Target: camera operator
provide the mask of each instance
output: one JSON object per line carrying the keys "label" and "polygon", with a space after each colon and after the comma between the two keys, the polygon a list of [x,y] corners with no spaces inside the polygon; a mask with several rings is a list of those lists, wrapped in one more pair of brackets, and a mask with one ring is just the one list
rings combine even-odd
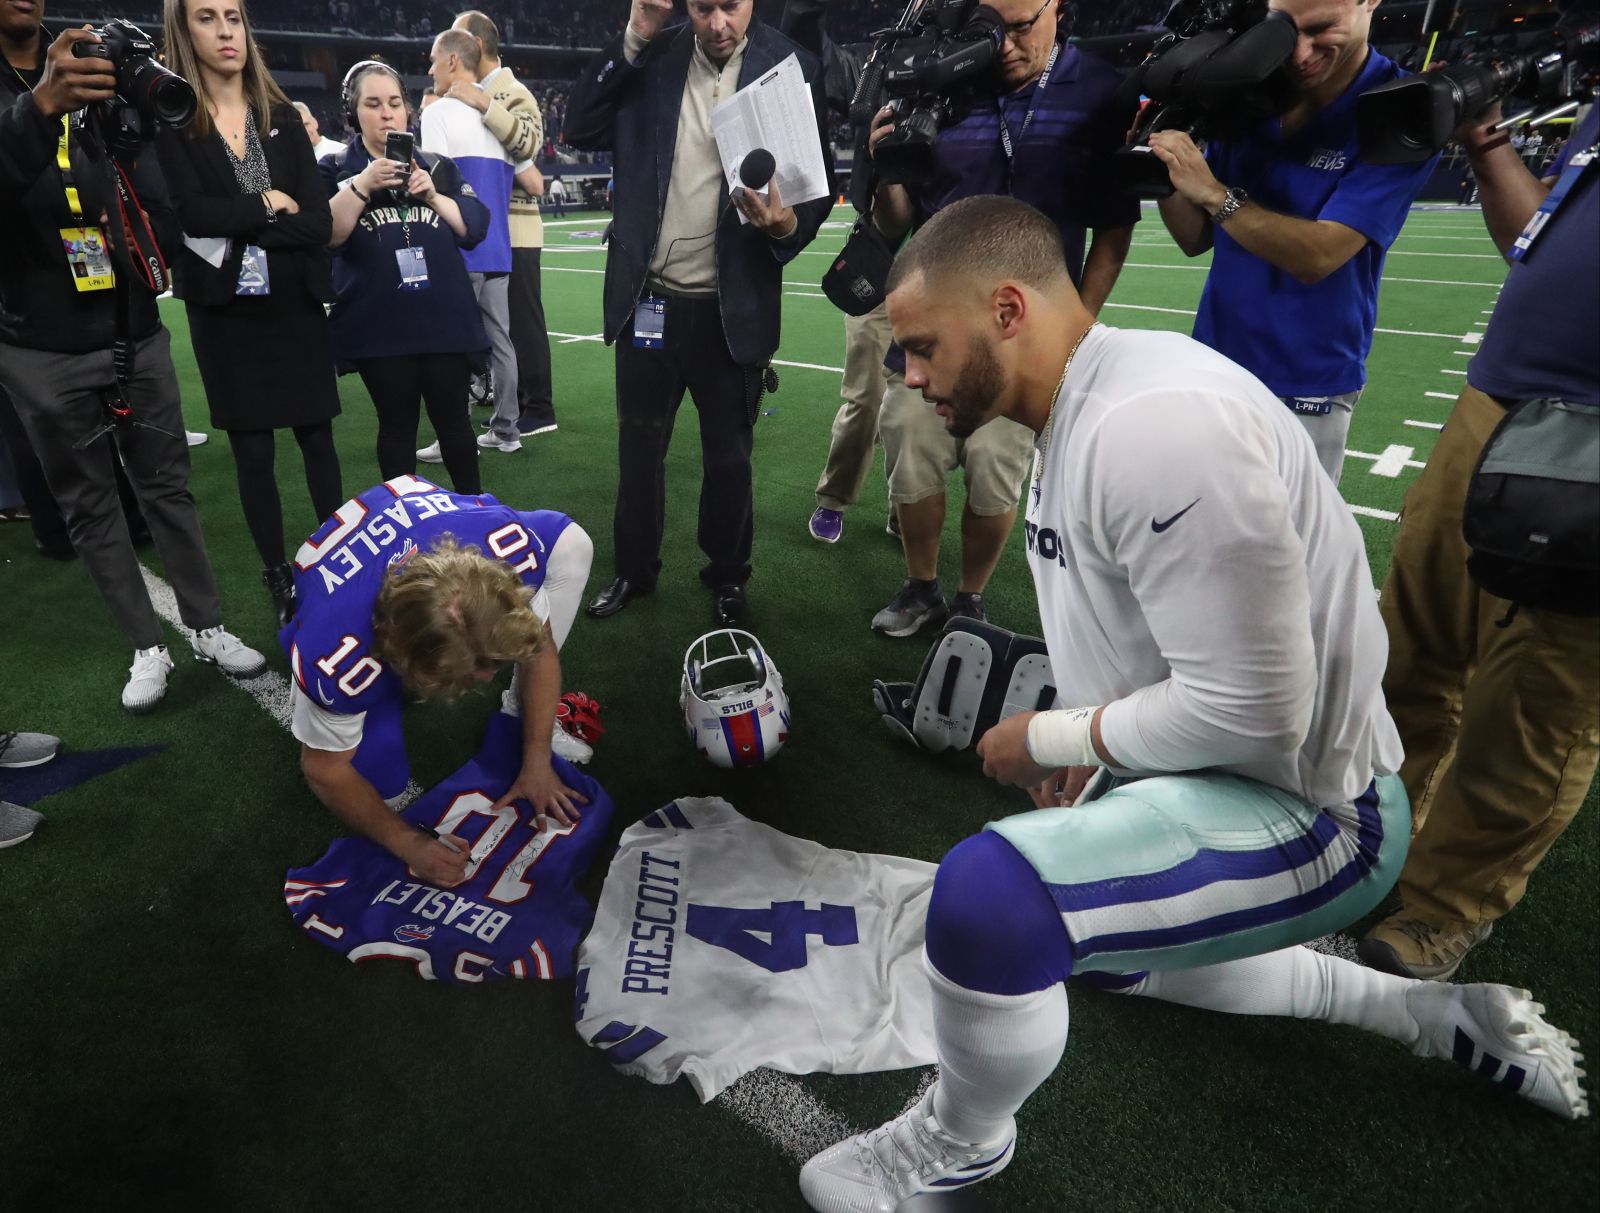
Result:
{"label": "camera operator", "polygon": [[[937,136],[935,177],[917,188],[881,183],[874,202],[874,220],[892,243],[957,199],[978,195],[1008,195],[1036,206],[1058,226],[1066,249],[1070,275],[1091,315],[1099,313],[1121,270],[1139,214],[1138,201],[1096,189],[1132,118],[1114,99],[1121,77],[1110,65],[1082,53],[1058,35],[1057,0],[991,0],[1005,29],[997,56],[993,92],[976,99],[965,116]],[[879,419],[892,499],[900,527],[908,577],[898,593],[872,620],[874,631],[905,637],[954,615],[984,619],[982,596],[1010,534],[1035,444],[1026,428],[1004,419],[963,439],[954,438],[921,394],[904,383],[904,354],[893,345],[885,362],[890,372]],[[966,480],[960,578],[953,602],[947,604],[937,576],[948,474],[962,465]],[[887,106],[875,117],[868,150],[873,154],[896,126]],[[1095,234],[1085,258],[1086,228]]]}
{"label": "camera operator", "polygon": [[1287,113],[1266,123],[1252,139],[1211,142],[1203,154],[1187,133],[1171,129],[1151,135],[1150,146],[1168,169],[1174,193],[1160,203],[1163,220],[1180,248],[1191,257],[1215,250],[1192,335],[1254,373],[1298,416],[1313,438],[1323,468],[1338,483],[1354,405],[1365,385],[1365,363],[1376,324],[1377,298],[1386,251],[1399,234],[1413,200],[1427,181],[1437,157],[1415,165],[1377,166],[1360,161],[1355,104],[1361,93],[1404,73],[1367,43],[1371,20],[1380,0],[1270,0],[1269,8],[1292,16],[1300,34],[1291,64],[1301,97]]}
{"label": "camera operator", "polygon": [[1479,588],[1469,576],[1463,518],[1470,483],[1484,447],[1512,403],[1553,399],[1593,411],[1600,404],[1600,162],[1600,106],[1591,106],[1544,181],[1535,178],[1497,124],[1498,104],[1458,132],[1478,181],[1486,226],[1512,264],[1479,351],[1467,367],[1467,382],[1422,473],[1408,491],[1381,604],[1391,649],[1383,688],[1407,753],[1400,772],[1412,796],[1415,837],[1398,885],[1402,907],[1369,932],[1358,948],[1368,965],[1403,975],[1448,980],[1466,955],[1519,900],[1540,860],[1573,819],[1592,784],[1600,748],[1600,635],[1594,619],[1512,604]]}
{"label": "camera operator", "polygon": [[[46,48],[39,3],[31,12],[0,6],[0,43],[8,68],[0,80],[0,229],[5,232],[5,258],[0,264],[0,383],[12,399],[69,525],[72,542],[116,623],[136,652],[121,702],[131,711],[149,710],[163,698],[172,664],[120,507],[111,462],[97,440],[77,448],[109,422],[113,403],[130,409],[114,428],[119,453],[140,498],[185,624],[197,633],[191,641],[196,657],[241,678],[264,669],[265,659],[222,628],[217,590],[188,481],[190,463],[168,331],[161,324],[154,291],[133,278],[160,262],[154,245],[173,251],[181,239],[150,150],[126,165],[127,188],[139,198],[124,208],[106,185],[114,166],[86,155],[84,128],[69,117],[84,106],[109,104],[118,98],[118,76],[106,58],[74,56],[77,45],[102,41],[89,30],[67,30]],[[107,256],[111,242],[127,249],[131,230],[139,235],[141,259]],[[120,216],[115,226],[107,220],[107,208]]]}

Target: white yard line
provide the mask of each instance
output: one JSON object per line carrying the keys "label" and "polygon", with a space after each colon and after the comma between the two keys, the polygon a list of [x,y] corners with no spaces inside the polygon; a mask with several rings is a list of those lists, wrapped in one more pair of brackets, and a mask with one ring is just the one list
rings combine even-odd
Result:
{"label": "white yard line", "polygon": [[1361,516],[1371,517],[1386,521],[1394,521],[1398,520],[1398,513],[1359,505],[1349,504],[1348,507],[1352,513]]}
{"label": "white yard line", "polygon": [[1382,454],[1375,455],[1371,453],[1348,449],[1344,452],[1347,457],[1371,461],[1373,465],[1369,470],[1372,474],[1396,479],[1405,468],[1423,468],[1425,463],[1411,458],[1415,448],[1391,443]]}
{"label": "white yard line", "polygon": [[[1456,400],[1458,394],[1445,392],[1433,391],[1425,391],[1424,395],[1429,398],[1440,399],[1451,401]],[[1466,372],[1458,372],[1463,374]]]}
{"label": "white yard line", "polygon": [[1424,421],[1412,419],[1406,419],[1403,424],[1410,427],[1439,431],[1443,429],[1443,423]]}

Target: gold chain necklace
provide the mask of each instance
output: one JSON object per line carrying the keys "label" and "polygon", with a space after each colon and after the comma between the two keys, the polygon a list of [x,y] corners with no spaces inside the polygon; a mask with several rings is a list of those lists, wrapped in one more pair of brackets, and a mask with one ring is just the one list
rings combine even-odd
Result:
{"label": "gold chain necklace", "polygon": [[1050,409],[1037,444],[1038,456],[1033,479],[1035,484],[1039,481],[1047,455],[1053,431],[1054,414],[1055,408],[1065,384],[1065,380],[1071,364],[1080,346],[1092,330],[1099,325],[1095,321],[1081,334],[1069,352],[1059,381],[1051,402]]}

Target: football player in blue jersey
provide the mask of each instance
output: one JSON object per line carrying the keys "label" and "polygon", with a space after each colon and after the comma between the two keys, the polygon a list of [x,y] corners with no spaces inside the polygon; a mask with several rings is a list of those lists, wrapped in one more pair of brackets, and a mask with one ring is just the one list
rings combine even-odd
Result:
{"label": "football player in blue jersey", "polygon": [[390,807],[407,786],[409,771],[401,728],[401,709],[407,691],[422,699],[451,700],[492,680],[509,663],[517,669],[502,708],[522,718],[524,742],[522,771],[495,807],[523,798],[564,827],[574,821],[585,798],[563,783],[550,766],[551,747],[581,761],[588,753],[554,723],[562,685],[558,653],[575,616],[592,562],[592,542],[572,518],[553,511],[518,511],[487,495],[459,496],[410,475],[388,480],[346,503],[307,540],[295,557],[298,613],[279,636],[294,671],[292,733],[302,744],[301,768],[315,793],[339,819],[407,862],[417,875],[439,887],[452,887],[465,879],[468,846],[459,839],[436,838],[406,823]]}

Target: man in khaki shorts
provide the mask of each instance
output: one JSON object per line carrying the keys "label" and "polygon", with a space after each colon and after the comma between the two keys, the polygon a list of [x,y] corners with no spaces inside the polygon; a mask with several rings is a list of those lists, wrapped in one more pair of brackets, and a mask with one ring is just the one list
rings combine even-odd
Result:
{"label": "man in khaki shorts", "polygon": [[[1064,41],[1052,0],[989,0],[1005,30],[986,94],[977,97],[966,116],[937,135],[932,178],[913,187],[885,182],[876,188],[873,221],[893,242],[960,198],[1008,194],[1044,211],[1061,233],[1069,274],[1090,314],[1097,314],[1117,279],[1139,214],[1138,202],[1106,188],[1109,158],[1122,143],[1133,113],[1120,97],[1117,70]],[[908,576],[897,594],[872,620],[873,629],[888,636],[906,637],[956,616],[984,619],[983,593],[1009,538],[1033,451],[1033,436],[1022,426],[1002,418],[964,439],[951,438],[944,425],[945,403],[905,387],[902,351],[893,347],[886,361],[889,373],[878,422],[886,458],[891,502],[899,522]],[[947,512],[947,479],[960,466],[966,489],[961,521],[961,563],[957,592],[948,603],[938,581],[940,539]],[[881,177],[885,169],[883,142],[895,134],[894,115],[886,108],[875,117],[867,146]],[[971,367],[980,378],[990,369],[979,358]],[[962,382],[960,391],[981,390],[983,384]]]}

